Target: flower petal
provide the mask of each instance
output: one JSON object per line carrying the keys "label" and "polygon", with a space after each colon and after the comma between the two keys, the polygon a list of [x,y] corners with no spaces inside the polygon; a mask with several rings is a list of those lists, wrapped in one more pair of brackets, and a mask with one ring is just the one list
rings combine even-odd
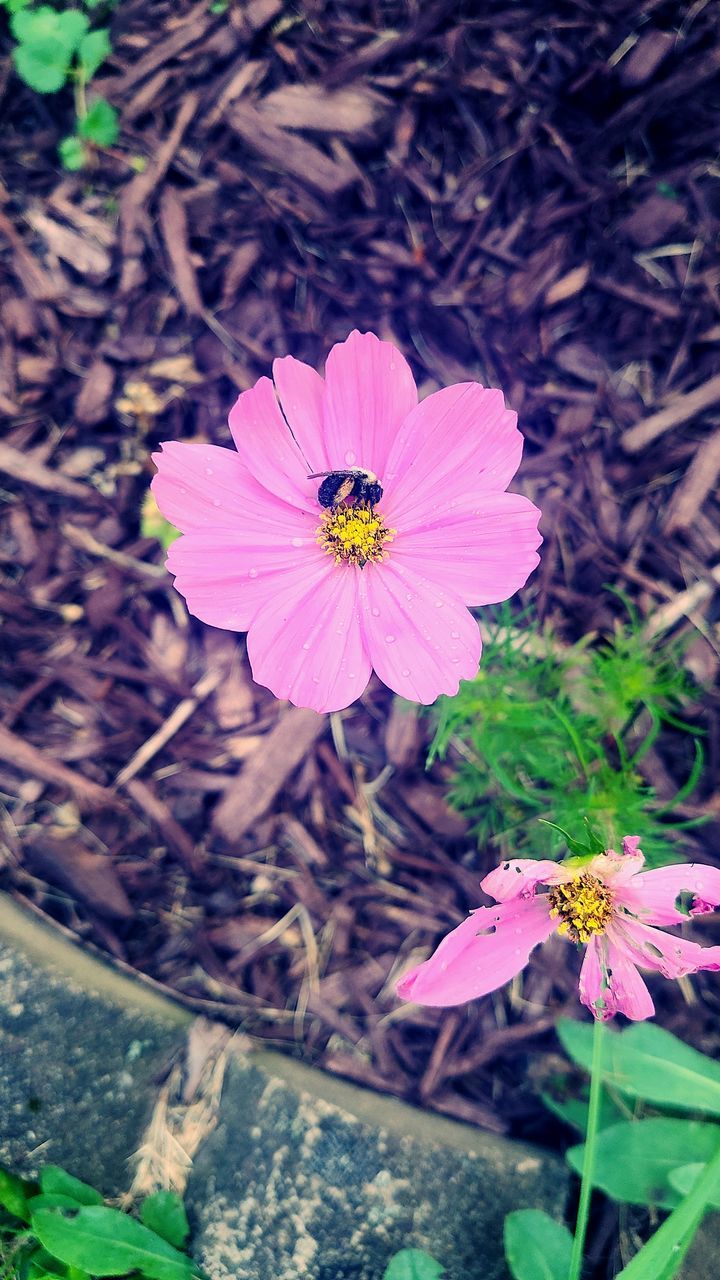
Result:
{"label": "flower petal", "polygon": [[248,653],[255,681],[267,687],[279,698],[287,699],[296,705],[322,712],[329,712],[345,708],[362,694],[371,674],[370,660],[364,649],[357,605],[359,567],[339,565],[318,549],[320,558],[316,562],[305,561],[302,573],[283,583],[283,589],[265,604],[250,628],[247,640]]}
{"label": "flower petal", "polygon": [[323,418],[324,382],[321,376],[310,366],[288,355],[273,361],[273,377],[282,412],[303,454],[308,472],[317,472],[328,468],[323,435]]}
{"label": "flower petal", "polygon": [[256,480],[234,450],[206,444],[170,441],[161,444],[161,451],[151,455],[157,469],[151,488],[162,514],[184,533],[213,529],[243,530],[246,536],[256,536],[261,529],[281,535],[286,546],[293,536],[313,534],[317,522],[315,514],[306,514],[276,498]]}
{"label": "flower petal", "polygon": [[628,917],[616,916],[608,927],[607,935],[619,951],[635,964],[647,969],[658,971],[668,978],[677,978],[702,970],[720,970],[720,946],[706,947],[641,923]]}
{"label": "flower petal", "polygon": [[603,853],[597,855],[590,860],[586,867],[587,872],[597,876],[616,892],[631,881],[641,870],[645,862],[644,854],[638,850],[628,853],[618,854],[614,849],[608,849]]}
{"label": "flower petal", "polygon": [[421,402],[403,422],[389,455],[385,471],[381,476],[389,503],[388,513],[399,528],[411,528],[424,522],[430,512],[452,504],[462,495],[477,497],[480,492],[504,491],[518,468],[524,442],[517,426],[517,415],[505,408],[502,391],[482,387],[477,383],[460,383],[433,393]]}
{"label": "flower petal", "polygon": [[524,859],[516,859],[504,862],[488,874],[481,882],[482,890],[499,901],[509,901],[519,897],[527,898],[534,896],[538,884],[553,884],[571,878],[570,873],[564,872],[561,865],[550,860]]}
{"label": "flower petal", "polygon": [[713,911],[720,903],[720,869],[707,865],[691,863],[664,867],[637,874],[616,896],[618,903],[643,922],[654,925],[668,925],[686,922],[688,917]]}
{"label": "flower petal", "polygon": [[494,907],[479,908],[443,939],[431,957],[405,975],[396,986],[399,998],[430,1006],[449,1006],[463,1003],[497,989],[511,979],[525,966],[534,947],[548,938],[555,928],[555,923],[550,917],[546,903],[539,899],[504,903]]}
{"label": "flower petal", "polygon": [[337,469],[356,466],[373,470],[382,482],[389,452],[401,424],[417,403],[417,391],[411,370],[403,355],[390,343],[379,340],[374,334],[354,330],[345,342],[335,345],[328,356],[325,373],[324,433],[328,467]]}
{"label": "flower petal", "polygon": [[536,549],[542,540],[537,528],[540,512],[527,498],[517,493],[475,494],[473,512],[459,515],[450,514],[406,531],[399,518],[390,512],[387,519],[399,529],[392,548],[393,560],[426,573],[455,591],[467,605],[483,605],[506,600],[525,584],[529,575],[540,561]]}
{"label": "flower petal", "polygon": [[308,480],[308,466],[280,410],[272,381],[266,377],[261,377],[253,388],[240,394],[229,415],[230,430],[240,457],[257,481],[267,490],[289,503],[307,511],[317,510],[316,496],[317,492],[316,482]]}
{"label": "flower petal", "polygon": [[481,640],[477,623],[455,594],[429,582],[414,570],[390,561],[366,565],[360,576],[360,602],[365,645],[374,669],[382,681],[395,692],[410,700],[430,704],[442,693],[453,695],[457,693],[460,679],[470,679],[476,675],[481,651]]}
{"label": "flower petal", "polygon": [[634,964],[620,947],[614,945],[607,935],[594,935],[588,943],[581,970],[579,982],[580,1001],[588,1007],[596,1019],[606,1021],[619,1011],[632,1020],[642,1020],[652,1016],[655,1010],[652,999],[645,983]]}
{"label": "flower petal", "polygon": [[194,530],[174,542],[169,549],[166,564],[169,572],[175,575],[175,589],[186,599],[189,611],[204,622],[223,629],[246,631],[260,608],[277,598],[284,599],[304,573],[308,564],[316,560],[317,549],[311,539],[297,539],[301,546],[288,548],[287,533],[272,543],[260,534],[244,537],[237,529],[205,531]]}

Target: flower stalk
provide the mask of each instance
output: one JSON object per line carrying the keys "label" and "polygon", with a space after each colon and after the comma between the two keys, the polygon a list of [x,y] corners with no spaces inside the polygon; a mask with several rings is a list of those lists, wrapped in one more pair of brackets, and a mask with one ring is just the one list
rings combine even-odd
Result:
{"label": "flower stalk", "polygon": [[589,1102],[580,1193],[568,1280],[580,1280],[589,1214],[597,1146],[602,1088],[602,1058],[604,1042],[604,1023],[596,1018],[594,1022],[592,1060],[591,1065]]}

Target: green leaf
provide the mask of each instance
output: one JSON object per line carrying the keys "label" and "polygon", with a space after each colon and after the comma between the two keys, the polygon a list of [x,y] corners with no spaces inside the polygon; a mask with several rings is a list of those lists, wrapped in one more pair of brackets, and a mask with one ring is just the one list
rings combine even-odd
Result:
{"label": "green leaf", "polygon": [[[706,1162],[713,1156],[720,1142],[720,1128],[714,1124],[659,1117],[615,1125],[601,1133],[598,1138],[593,1183],[613,1199],[620,1202],[674,1208],[679,1198],[668,1180],[671,1171],[692,1161]],[[584,1148],[584,1144],[571,1148],[567,1153],[568,1162],[579,1175],[582,1171]]]}
{"label": "green leaf", "polygon": [[72,1197],[64,1194],[56,1194],[41,1194],[34,1196],[29,1200],[28,1205],[31,1214],[40,1209],[50,1208],[75,1209],[79,1207],[78,1201]]}
{"label": "green leaf", "polygon": [[98,98],[93,102],[84,118],[79,121],[78,127],[81,137],[89,140],[100,146],[111,146],[116,140],[119,132],[118,115],[114,107],[103,98]]}
{"label": "green leaf", "polygon": [[383,1280],[439,1280],[445,1273],[445,1268],[428,1254],[422,1250],[410,1248],[399,1251],[390,1261],[383,1275]]}
{"label": "green leaf", "polygon": [[12,57],[16,70],[23,81],[31,88],[40,93],[50,93],[58,91],[64,86],[69,72],[70,56],[59,47],[51,37],[43,41],[36,41],[31,44],[19,44],[12,52]]}
{"label": "green leaf", "polygon": [[15,14],[11,20],[12,34],[21,45],[34,46],[39,43],[54,42],[59,59],[62,54],[67,63],[90,26],[87,16],[79,11],[72,9],[57,11],[49,6],[43,5],[36,8],[24,8]]}
{"label": "green leaf", "polygon": [[19,1177],[0,1167],[0,1204],[12,1214],[24,1222],[30,1222],[30,1214],[27,1195],[27,1186]]}
{"label": "green leaf", "polygon": [[707,1207],[720,1195],[720,1149],[718,1149],[687,1197],[677,1207],[648,1242],[619,1274],[615,1280],[673,1280],[684,1259]]}
{"label": "green leaf", "polygon": [[[701,1163],[691,1163],[673,1170],[669,1176],[669,1181],[672,1187],[682,1196],[686,1196],[692,1191],[697,1180],[706,1166]],[[720,1208],[720,1186],[708,1201],[709,1207]]]}
{"label": "green leaf", "polygon": [[77,53],[80,74],[85,84],[92,78],[99,67],[108,56],[111,50],[110,34],[107,27],[89,32],[84,36],[79,45]]}
{"label": "green leaf", "polygon": [[136,1269],[151,1280],[190,1280],[192,1273],[191,1261],[138,1221],[116,1210],[103,1206],[82,1207],[73,1217],[65,1217],[59,1212],[47,1209],[39,1210],[32,1218],[32,1228],[46,1249],[69,1266],[79,1267],[98,1277],[122,1276]]}
{"label": "green leaf", "polygon": [[170,1191],[159,1191],[143,1200],[140,1211],[141,1220],[146,1226],[171,1244],[179,1248],[183,1247],[188,1236],[190,1229],[183,1202],[180,1196]]}
{"label": "green leaf", "polygon": [[[713,1115],[720,1115],[720,1065],[653,1023],[643,1021],[620,1033],[606,1035],[603,1051],[603,1073],[605,1080],[620,1092],[649,1101],[654,1104],[692,1112],[703,1111]],[[590,1066],[592,1043],[592,1029],[591,1025],[562,1019],[556,1027],[563,1046],[571,1058],[586,1069]]]}
{"label": "green leaf", "polygon": [[[541,1098],[546,1107],[569,1126],[584,1135],[587,1129],[588,1110],[587,1089],[581,1096],[571,1097],[565,1088],[564,1097],[556,1096],[551,1087],[541,1092]],[[600,1103],[599,1130],[601,1131],[627,1118],[606,1090],[602,1091]]]}
{"label": "green leaf", "polygon": [[94,1205],[99,1205],[103,1203],[103,1196],[97,1190],[56,1165],[46,1165],[40,1173],[40,1184],[43,1195],[54,1195],[68,1197],[74,1204],[87,1206]]}
{"label": "green leaf", "polygon": [[88,159],[87,149],[81,139],[74,135],[72,135],[61,140],[58,147],[59,154],[64,168],[70,171],[78,171],[84,167]]}
{"label": "green leaf", "polygon": [[506,1216],[504,1227],[504,1244],[507,1263],[514,1280],[567,1280],[573,1245],[573,1236],[566,1226],[556,1221],[540,1210],[529,1209],[512,1212]]}

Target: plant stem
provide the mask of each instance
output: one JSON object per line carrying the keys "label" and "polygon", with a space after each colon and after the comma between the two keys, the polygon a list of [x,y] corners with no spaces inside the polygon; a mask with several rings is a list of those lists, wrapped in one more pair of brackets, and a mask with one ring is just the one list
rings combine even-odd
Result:
{"label": "plant stem", "polygon": [[597,1018],[594,1023],[593,1048],[590,1077],[590,1088],[587,1125],[580,1192],[574,1238],[568,1280],[580,1280],[592,1189],[592,1183],[595,1161],[602,1089],[602,1051],[604,1040],[604,1024]]}

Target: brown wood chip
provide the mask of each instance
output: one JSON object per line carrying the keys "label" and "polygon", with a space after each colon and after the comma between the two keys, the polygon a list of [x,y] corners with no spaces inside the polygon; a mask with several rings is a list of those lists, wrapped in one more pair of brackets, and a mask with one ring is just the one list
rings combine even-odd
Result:
{"label": "brown wood chip", "polygon": [[288,709],[245,764],[237,780],[229,787],[216,807],[212,819],[213,827],[229,841],[237,841],[267,812],[278,793],[298,766],[306,760],[315,743],[326,728],[326,718],[312,711],[293,707]]}

